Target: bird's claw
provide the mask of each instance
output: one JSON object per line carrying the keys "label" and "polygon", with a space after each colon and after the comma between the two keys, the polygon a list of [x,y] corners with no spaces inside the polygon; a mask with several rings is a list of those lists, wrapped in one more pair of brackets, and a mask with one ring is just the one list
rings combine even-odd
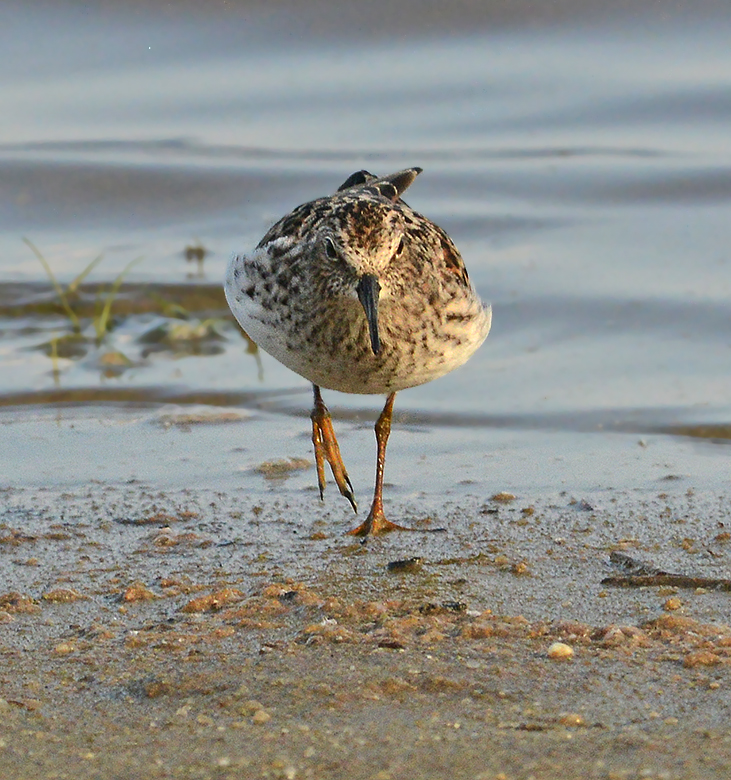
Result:
{"label": "bird's claw", "polygon": [[335,481],[341,494],[348,500],[353,509],[357,514],[357,505],[350,479],[344,465],[332,423],[332,418],[324,403],[316,398],[315,407],[311,415],[312,425],[312,439],[314,447],[319,491],[321,500],[324,498],[325,483],[325,460],[329,464]]}

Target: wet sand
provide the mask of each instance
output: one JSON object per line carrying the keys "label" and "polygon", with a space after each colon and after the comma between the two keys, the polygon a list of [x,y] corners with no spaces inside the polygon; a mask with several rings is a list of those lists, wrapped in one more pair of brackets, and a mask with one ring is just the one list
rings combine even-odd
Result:
{"label": "wet sand", "polygon": [[723,778],[731,772],[731,723],[727,690],[731,665],[731,613],[728,593],[661,587],[630,589],[603,586],[613,549],[688,575],[722,576],[729,543],[728,495],[698,497],[672,489],[647,502],[617,491],[603,509],[566,496],[554,501],[468,496],[429,516],[408,502],[391,503],[392,511],[424,531],[389,535],[362,545],[343,534],[354,523],[331,495],[325,508],[311,495],[258,503],[244,489],[222,493],[188,490],[169,493],[137,485],[96,484],[80,492],[26,489],[6,490],[0,549],[6,577],[0,598],[3,730],[0,736],[0,771],[7,778],[183,777],[388,778]]}

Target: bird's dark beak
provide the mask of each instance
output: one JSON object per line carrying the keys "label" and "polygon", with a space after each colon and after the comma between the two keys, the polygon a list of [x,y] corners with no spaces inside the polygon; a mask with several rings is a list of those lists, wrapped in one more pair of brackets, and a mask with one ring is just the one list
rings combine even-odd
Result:
{"label": "bird's dark beak", "polygon": [[377,277],[372,274],[364,274],[359,281],[357,288],[358,297],[364,309],[368,325],[372,350],[374,355],[378,355],[381,350],[378,325],[378,305],[380,290],[380,285]]}

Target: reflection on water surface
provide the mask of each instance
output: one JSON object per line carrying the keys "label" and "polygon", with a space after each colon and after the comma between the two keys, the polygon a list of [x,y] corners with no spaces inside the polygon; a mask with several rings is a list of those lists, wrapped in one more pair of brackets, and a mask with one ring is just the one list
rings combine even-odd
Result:
{"label": "reflection on water surface", "polygon": [[[75,6],[59,4],[51,11],[15,6],[16,35],[0,52],[5,122],[0,137],[0,316],[0,394],[5,404],[184,402],[256,405],[268,397],[274,410],[306,414],[307,384],[248,344],[227,311],[219,284],[229,252],[249,249],[278,217],[299,203],[332,191],[353,169],[381,172],[418,164],[426,169],[409,194],[409,202],[451,233],[482,296],[493,304],[494,324],[489,340],[467,366],[442,380],[398,395],[399,419],[419,425],[669,434],[727,442],[731,383],[731,265],[728,203],[731,196],[731,56],[728,18],[709,2],[659,14],[655,3],[613,13],[584,3],[567,12],[469,4],[431,11],[412,25],[390,9],[372,21],[353,9],[332,10],[323,27],[305,8],[238,5],[227,14],[211,7],[204,20],[192,6],[137,11],[122,3],[80,16]],[[77,327],[21,237],[39,246],[64,290],[98,253],[104,258],[69,296]],[[329,401],[341,417],[358,417],[371,409],[369,399],[337,395]],[[33,43],[37,58],[18,58],[22,38]],[[143,258],[113,289],[114,280],[137,257]],[[275,394],[283,388],[295,394],[284,402]],[[292,19],[303,22],[293,39]]]}

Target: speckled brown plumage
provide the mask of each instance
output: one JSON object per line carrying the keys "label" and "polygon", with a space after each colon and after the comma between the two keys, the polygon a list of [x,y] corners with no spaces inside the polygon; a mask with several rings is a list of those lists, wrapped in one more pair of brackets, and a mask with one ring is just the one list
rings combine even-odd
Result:
{"label": "speckled brown plumage", "polygon": [[[443,230],[410,208],[400,197],[422,169],[412,168],[379,178],[363,170],[354,174],[333,195],[305,203],[274,224],[250,255],[234,255],[224,284],[229,305],[240,324],[261,348],[319,387],[353,393],[388,394],[438,378],[465,362],[484,340],[490,328],[490,310],[477,298],[458,250]],[[317,389],[313,428],[320,489],[324,489],[322,458],[329,460],[341,491],[355,505],[350,484],[332,433],[333,442],[322,439],[326,409]],[[387,529],[366,521],[357,531],[367,533]],[[385,456],[385,443],[379,439],[379,456]]]}

